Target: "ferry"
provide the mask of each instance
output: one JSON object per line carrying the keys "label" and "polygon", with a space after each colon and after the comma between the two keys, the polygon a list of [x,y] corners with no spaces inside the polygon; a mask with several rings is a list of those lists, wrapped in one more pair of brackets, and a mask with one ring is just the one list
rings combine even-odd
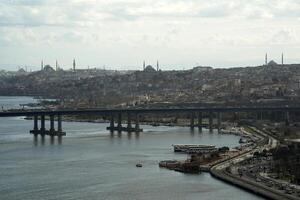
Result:
{"label": "ferry", "polygon": [[222,129],[220,133],[223,134],[230,134],[237,135],[241,135],[241,133],[240,129],[236,127],[231,127],[233,128],[226,129]]}
{"label": "ferry", "polygon": [[217,149],[216,148],[214,145],[207,145],[191,144],[173,144],[174,152],[178,152],[191,153],[204,153],[211,152]]}

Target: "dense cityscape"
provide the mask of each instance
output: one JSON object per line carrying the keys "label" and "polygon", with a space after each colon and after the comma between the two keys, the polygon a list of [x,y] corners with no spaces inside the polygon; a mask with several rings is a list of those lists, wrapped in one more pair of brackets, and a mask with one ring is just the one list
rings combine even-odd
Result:
{"label": "dense cityscape", "polygon": [[177,70],[165,71],[160,68],[158,61],[156,67],[141,65],[141,70],[135,71],[122,71],[99,69],[76,69],[75,62],[72,70],[63,70],[58,67],[54,68],[49,65],[43,66],[40,71],[31,72],[27,72],[22,68],[16,72],[10,72],[2,71],[0,78],[1,83],[0,88],[1,95],[26,95],[39,96],[59,99],[63,107],[73,106],[85,108],[92,107],[121,107],[142,105],[155,106],[155,104],[221,104],[226,105],[269,104],[275,105],[282,104],[286,105],[299,103],[300,87],[300,68],[299,64],[278,64],[272,60],[264,65],[255,67],[245,67],[224,69],[199,66],[189,70]]}

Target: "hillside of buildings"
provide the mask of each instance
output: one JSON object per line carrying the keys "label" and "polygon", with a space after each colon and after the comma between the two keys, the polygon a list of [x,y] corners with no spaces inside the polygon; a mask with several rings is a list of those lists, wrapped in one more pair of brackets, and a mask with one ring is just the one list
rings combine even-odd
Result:
{"label": "hillside of buildings", "polygon": [[300,65],[296,64],[288,65],[279,65],[271,61],[268,65],[253,67],[247,67],[223,69],[208,67],[196,67],[190,70],[168,71],[156,70],[150,66],[141,71],[118,71],[89,69],[83,70],[55,70],[49,66],[40,71],[32,72],[27,72],[23,70],[16,72],[12,72],[0,71],[0,95],[22,95],[39,96],[59,99],[61,107],[68,107],[73,106],[86,108],[89,107],[152,106],[160,105],[171,106],[213,104],[238,105],[240,106],[248,104],[288,105],[300,103]]}

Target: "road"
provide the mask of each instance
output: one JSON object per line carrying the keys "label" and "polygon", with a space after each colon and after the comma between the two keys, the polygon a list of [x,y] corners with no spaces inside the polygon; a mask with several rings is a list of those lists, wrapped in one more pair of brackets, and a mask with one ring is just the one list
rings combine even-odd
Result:
{"label": "road", "polygon": [[[251,167],[247,168],[246,172],[242,176],[238,173],[239,169],[236,166],[246,160],[253,157],[255,151],[261,152],[265,149],[269,150],[275,148],[279,145],[279,141],[275,138],[264,132],[253,127],[251,127],[257,134],[260,138],[260,140],[254,148],[250,149],[245,149],[241,154],[237,156],[227,160],[212,167],[210,171],[213,176],[220,179],[243,188],[252,192],[271,199],[278,200],[299,200],[299,196],[295,193],[293,195],[287,194],[285,190],[279,190],[278,188],[274,188],[270,185],[270,181],[264,177],[250,173],[251,169],[253,171],[257,170],[255,165]],[[249,132],[245,134],[250,134]]]}

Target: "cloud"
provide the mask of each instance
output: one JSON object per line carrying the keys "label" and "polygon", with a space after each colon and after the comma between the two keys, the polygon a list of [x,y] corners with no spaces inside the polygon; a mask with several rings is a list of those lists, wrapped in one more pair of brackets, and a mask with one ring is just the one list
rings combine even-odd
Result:
{"label": "cloud", "polygon": [[272,34],[268,42],[271,45],[280,45],[295,46],[300,44],[300,39],[298,36],[297,38],[297,33],[294,29],[288,28],[290,29],[281,29],[274,32]]}
{"label": "cloud", "polygon": [[[21,45],[26,49],[37,48],[45,48],[50,55],[57,52],[50,52],[55,46],[64,48],[71,54],[76,53],[77,49],[92,49],[98,52],[99,48],[106,52],[118,52],[122,50],[127,53],[157,57],[159,53],[168,55],[183,55],[182,59],[187,60],[193,56],[206,53],[206,49],[221,49],[226,51],[234,48],[238,49],[246,47],[260,49],[272,47],[280,48],[288,45],[292,46],[299,45],[300,37],[300,29],[299,25],[300,15],[300,0],[294,0],[228,0],[224,1],[216,0],[149,0],[145,1],[137,0],[1,0],[0,5],[0,53],[6,51],[6,48],[16,48]],[[182,57],[177,56],[177,60]]]}
{"label": "cloud", "polygon": [[0,2],[0,25],[5,26],[65,26],[92,25],[96,22],[101,23],[112,20],[135,20],[147,17],[154,18],[187,18],[191,17],[202,18],[222,18],[227,17],[256,19],[257,18],[282,18],[286,17],[295,18],[300,18],[300,2],[296,0],[291,0],[281,1],[277,0],[269,1],[265,0],[261,1],[231,0],[226,1],[213,0],[209,1],[203,0],[165,0],[157,1],[151,0],[147,1],[129,0],[113,0],[109,1],[97,0],[67,0],[63,1],[53,0],[5,0]]}

